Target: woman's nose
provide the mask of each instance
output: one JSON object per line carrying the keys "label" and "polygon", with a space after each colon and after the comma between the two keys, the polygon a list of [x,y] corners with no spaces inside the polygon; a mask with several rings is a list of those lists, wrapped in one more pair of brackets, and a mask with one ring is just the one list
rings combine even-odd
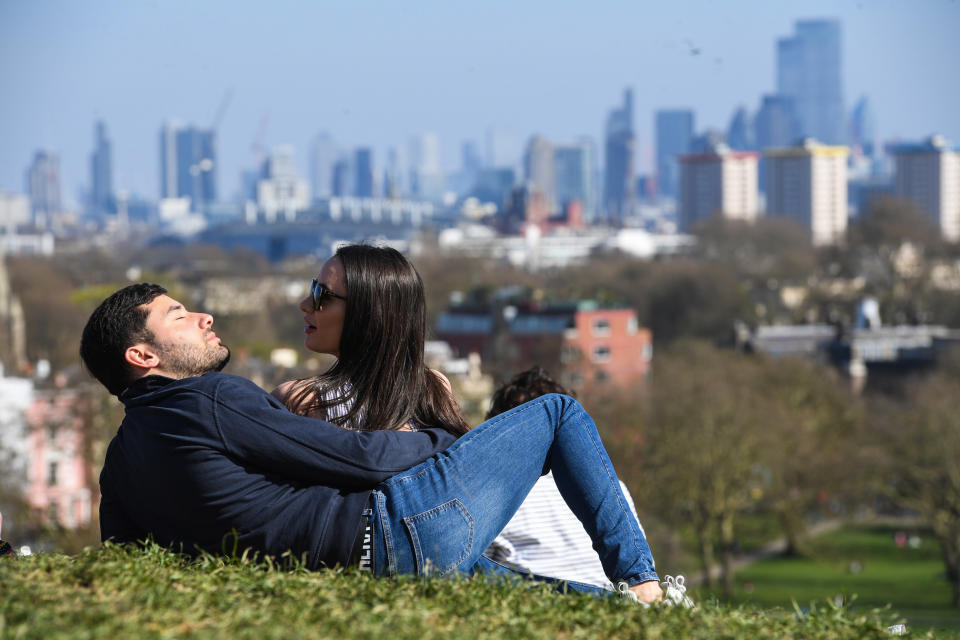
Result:
{"label": "woman's nose", "polygon": [[299,302],[299,309],[305,313],[310,313],[314,310],[312,300],[312,296],[309,295]]}

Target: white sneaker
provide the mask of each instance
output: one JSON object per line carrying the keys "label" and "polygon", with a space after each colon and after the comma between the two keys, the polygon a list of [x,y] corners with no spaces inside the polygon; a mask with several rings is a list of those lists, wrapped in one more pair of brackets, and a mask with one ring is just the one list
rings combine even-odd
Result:
{"label": "white sneaker", "polygon": [[695,604],[686,593],[685,580],[684,576],[680,575],[675,578],[668,575],[660,586],[664,593],[663,602],[671,606],[678,606],[686,608],[694,608]]}

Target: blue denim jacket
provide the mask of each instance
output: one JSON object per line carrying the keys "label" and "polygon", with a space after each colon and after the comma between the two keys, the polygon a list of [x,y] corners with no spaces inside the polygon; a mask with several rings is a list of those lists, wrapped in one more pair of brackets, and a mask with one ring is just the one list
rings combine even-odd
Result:
{"label": "blue denim jacket", "polygon": [[347,563],[363,510],[375,485],[447,448],[456,439],[444,430],[354,432],[319,420],[294,415],[270,395],[246,379],[218,372],[179,380],[153,375],[139,380],[121,395],[127,414],[109,446],[100,479],[102,497],[100,509],[101,537],[121,542],[140,540],[150,536],[158,543],[191,553],[199,549],[214,552],[250,549],[275,557],[289,550],[313,567]]}

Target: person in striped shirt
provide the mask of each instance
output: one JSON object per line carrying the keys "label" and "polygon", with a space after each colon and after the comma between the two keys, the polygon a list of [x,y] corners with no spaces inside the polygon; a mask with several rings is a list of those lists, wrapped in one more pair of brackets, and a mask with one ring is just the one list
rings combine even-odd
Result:
{"label": "person in striped shirt", "polygon": [[[514,516],[483,554],[490,559],[512,569],[549,577],[575,581],[613,589],[612,583],[608,580],[591,540],[581,523],[563,500],[551,472],[538,480]],[[520,373],[495,391],[486,420],[543,395],[554,393],[574,395],[555,380],[543,368],[537,366]],[[637,517],[636,507],[626,485],[620,480],[620,488],[633,515]]]}

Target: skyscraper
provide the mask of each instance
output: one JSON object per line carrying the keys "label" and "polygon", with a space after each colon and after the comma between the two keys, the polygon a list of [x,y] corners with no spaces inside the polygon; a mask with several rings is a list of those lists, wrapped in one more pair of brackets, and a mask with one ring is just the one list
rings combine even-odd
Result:
{"label": "skyscraper", "polygon": [[514,137],[507,132],[496,128],[492,128],[487,131],[486,138],[486,166],[494,168],[516,167],[519,154]]}
{"label": "skyscraper", "polygon": [[160,179],[159,198],[179,198],[177,180],[177,158],[176,135],[179,125],[176,121],[165,121],[159,132]]}
{"label": "skyscraper", "polygon": [[373,158],[372,149],[365,147],[355,149],[353,166],[355,174],[354,181],[354,196],[364,198],[372,198],[374,194],[374,181]]}
{"label": "skyscraper", "polygon": [[[799,126],[796,116],[792,98],[779,95],[764,95],[762,99],[761,105],[754,119],[754,128],[756,148],[762,151],[768,148],[777,148],[790,146],[797,141],[799,134]],[[759,170],[759,187],[765,194],[767,185],[766,174],[768,161],[765,155],[760,157]]]}
{"label": "skyscraper", "polygon": [[91,183],[90,200],[90,207],[92,212],[97,214],[110,213],[114,208],[114,201],[112,179],[112,145],[107,138],[105,125],[102,121],[98,121],[95,126],[95,139],[94,148],[90,158]]}
{"label": "skyscraper", "polygon": [[800,128],[796,116],[792,98],[779,95],[764,95],[761,104],[754,121],[754,127],[757,148],[761,150],[771,147],[784,147],[795,143],[800,136]]}
{"label": "skyscraper", "polygon": [[868,97],[864,96],[858,100],[851,113],[849,130],[851,146],[867,157],[873,157],[877,149],[877,133],[874,112]]}
{"label": "skyscraper", "polygon": [[726,142],[730,149],[741,151],[751,150],[755,149],[755,138],[753,124],[750,116],[745,107],[741,106],[736,110],[729,123],[726,135]]}
{"label": "skyscraper", "polygon": [[478,150],[476,142],[469,140],[465,140],[461,146],[461,167],[462,171],[475,175],[479,172],[483,165],[480,154]]}
{"label": "skyscraper", "polygon": [[326,199],[332,196],[333,169],[336,162],[338,153],[336,144],[332,137],[326,133],[319,133],[314,137],[310,150],[310,181],[314,198]]}
{"label": "skyscraper", "polygon": [[348,154],[343,154],[338,158],[333,167],[332,180],[332,195],[336,197],[345,197],[354,195],[354,187],[353,183],[355,175],[352,169],[352,159]]}
{"label": "skyscraper", "polygon": [[543,198],[548,213],[556,212],[556,184],[557,180],[554,159],[554,149],[552,144],[545,138],[541,136],[534,136],[529,141],[524,156],[524,175],[531,192],[540,194]]}
{"label": "skyscraper", "polygon": [[415,137],[410,142],[410,187],[413,194],[417,197],[429,200],[437,200],[441,198],[444,187],[444,178],[440,170],[440,147],[438,135],[428,131]]}
{"label": "skyscraper", "polygon": [[779,94],[793,99],[800,128],[800,135],[815,138],[827,144],[841,144],[845,142],[845,112],[842,87],[841,26],[838,20],[804,20],[796,22],[794,36],[779,39],[777,43],[777,85]]}
{"label": "skyscraper", "polygon": [[554,147],[554,159],[556,182],[555,192],[557,204],[563,209],[573,202],[579,202],[583,208],[584,215],[589,221],[593,216],[593,208],[595,199],[594,186],[594,143],[588,139],[582,139],[573,143],[558,145]]}
{"label": "skyscraper", "polygon": [[50,215],[61,212],[60,175],[59,155],[55,152],[46,150],[40,150],[35,153],[34,158],[26,173],[26,191],[30,197],[34,224],[39,227],[47,227]]}
{"label": "skyscraper", "polygon": [[404,191],[402,161],[398,149],[394,147],[388,148],[386,165],[384,172],[382,194],[384,198],[395,199],[400,198]]}
{"label": "skyscraper", "polygon": [[848,223],[847,168],[848,148],[844,146],[824,146],[811,139],[806,139],[800,145],[784,148],[771,148],[764,151],[767,161],[767,215],[782,215],[794,220],[807,230],[814,245],[835,244],[843,239]]}
{"label": "skyscraper", "polygon": [[214,130],[202,130],[195,127],[181,128],[174,122],[166,122],[160,131],[161,198],[190,197],[194,209],[200,209],[216,201],[217,196],[216,183],[216,165],[215,134]]}
{"label": "skyscraper", "polygon": [[633,100],[632,89],[628,88],[624,90],[624,105],[620,108],[611,110],[606,121],[604,156],[605,161],[604,192],[603,204],[609,223],[615,226],[620,226],[626,217],[632,213],[634,200],[634,152],[636,142],[633,127]]}
{"label": "skyscraper", "polygon": [[689,153],[694,131],[694,113],[690,110],[676,109],[674,110],[660,110],[655,113],[656,150],[659,193],[669,196],[676,196],[678,188],[678,172],[677,155]]}
{"label": "skyscraper", "polygon": [[215,136],[214,131],[190,127],[177,133],[177,169],[178,191],[181,196],[189,196],[196,210],[216,201],[216,169]]}
{"label": "skyscraper", "polygon": [[960,150],[951,149],[943,136],[935,135],[920,144],[901,145],[893,148],[895,162],[894,195],[913,201],[936,223],[945,239],[954,242],[960,240]]}

